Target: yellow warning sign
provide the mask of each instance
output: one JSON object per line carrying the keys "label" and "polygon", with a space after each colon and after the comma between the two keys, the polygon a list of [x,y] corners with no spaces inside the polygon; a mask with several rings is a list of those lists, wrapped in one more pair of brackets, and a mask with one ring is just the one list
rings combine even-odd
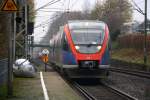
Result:
{"label": "yellow warning sign", "polygon": [[43,55],[42,58],[43,62],[46,63],[48,62],[48,55]]}
{"label": "yellow warning sign", "polygon": [[14,0],[5,0],[5,1],[1,9],[3,11],[12,11],[10,12],[18,11],[16,3],[15,4]]}

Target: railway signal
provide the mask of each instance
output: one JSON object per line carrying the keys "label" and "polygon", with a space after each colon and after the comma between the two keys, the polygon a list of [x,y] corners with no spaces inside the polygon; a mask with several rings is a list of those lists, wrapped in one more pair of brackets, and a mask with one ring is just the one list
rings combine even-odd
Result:
{"label": "railway signal", "polygon": [[46,49],[45,48],[42,52],[43,55],[48,55],[49,53],[50,52]]}
{"label": "railway signal", "polygon": [[42,52],[42,61],[44,62],[45,66],[45,73],[47,70],[48,57],[49,51],[46,49],[44,49]]}

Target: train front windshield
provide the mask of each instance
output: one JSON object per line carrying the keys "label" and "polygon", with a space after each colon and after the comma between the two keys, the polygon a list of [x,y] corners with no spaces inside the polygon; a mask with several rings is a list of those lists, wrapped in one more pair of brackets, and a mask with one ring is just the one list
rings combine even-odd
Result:
{"label": "train front windshield", "polygon": [[89,53],[87,54],[99,52],[101,49],[102,44],[104,39],[104,30],[87,29],[74,29],[76,30],[72,30],[71,33],[72,39],[75,45],[75,47],[77,50],[78,51],[81,53]]}
{"label": "train front windshield", "polygon": [[81,22],[77,21],[79,22],[73,22],[69,23],[70,31],[71,36],[76,49],[78,52],[83,53],[89,54],[92,53],[96,53],[100,51],[103,43],[105,32],[105,24],[101,22]]}
{"label": "train front windshield", "polygon": [[80,44],[85,45],[83,44],[88,45],[101,45],[103,41],[104,37],[104,31],[103,30],[99,30],[95,29],[97,30],[93,29],[75,29],[71,31],[71,33],[72,39],[75,45],[82,45]]}

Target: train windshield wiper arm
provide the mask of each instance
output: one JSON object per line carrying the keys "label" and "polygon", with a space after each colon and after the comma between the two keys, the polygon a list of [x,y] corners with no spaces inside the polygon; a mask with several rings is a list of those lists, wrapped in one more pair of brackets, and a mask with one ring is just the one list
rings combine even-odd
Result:
{"label": "train windshield wiper arm", "polygon": [[91,42],[87,44],[87,47],[91,47],[93,45],[98,45],[97,42]]}
{"label": "train windshield wiper arm", "polygon": [[94,44],[90,43],[86,45],[88,46],[86,47],[90,47]]}

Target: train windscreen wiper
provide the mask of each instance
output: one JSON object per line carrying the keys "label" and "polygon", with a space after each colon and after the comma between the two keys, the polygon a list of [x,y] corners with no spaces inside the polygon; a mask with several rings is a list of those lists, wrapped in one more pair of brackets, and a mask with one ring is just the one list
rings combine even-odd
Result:
{"label": "train windscreen wiper", "polygon": [[93,45],[98,45],[97,42],[91,42],[87,44],[87,47],[91,47]]}

